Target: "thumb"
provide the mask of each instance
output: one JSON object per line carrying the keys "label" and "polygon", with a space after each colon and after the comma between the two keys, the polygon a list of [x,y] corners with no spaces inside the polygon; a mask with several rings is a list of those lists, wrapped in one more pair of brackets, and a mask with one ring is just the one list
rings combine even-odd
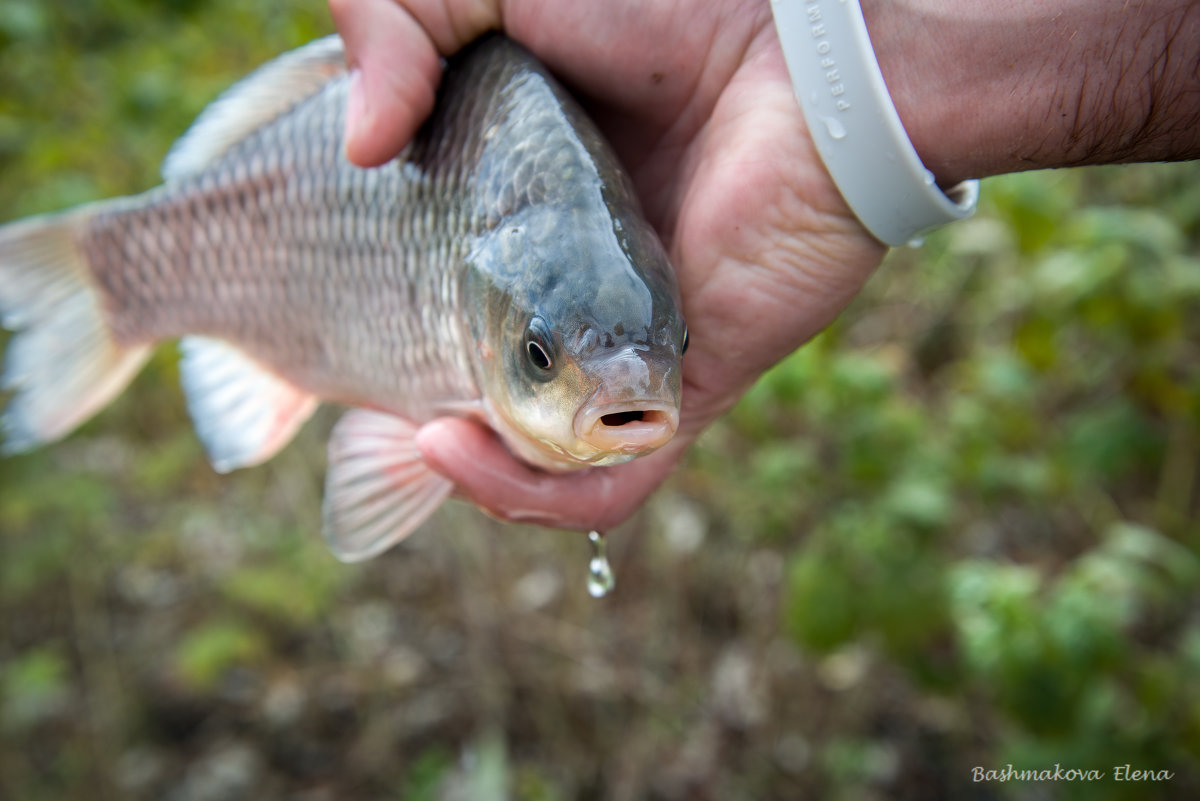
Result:
{"label": "thumb", "polygon": [[330,0],[331,13],[346,46],[347,60],[353,75],[347,108],[345,152],[351,162],[364,167],[378,166],[396,156],[412,137],[431,110],[440,76],[440,64],[437,49],[423,27],[402,7],[392,0]]}

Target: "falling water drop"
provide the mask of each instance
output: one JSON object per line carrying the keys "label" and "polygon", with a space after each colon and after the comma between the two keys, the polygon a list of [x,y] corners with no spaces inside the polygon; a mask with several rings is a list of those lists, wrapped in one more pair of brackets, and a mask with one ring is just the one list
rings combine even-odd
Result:
{"label": "falling water drop", "polygon": [[588,565],[587,588],[590,595],[595,598],[605,597],[615,586],[615,578],[610,564],[606,555],[606,546],[604,535],[598,531],[593,531],[587,536],[592,547],[592,555]]}

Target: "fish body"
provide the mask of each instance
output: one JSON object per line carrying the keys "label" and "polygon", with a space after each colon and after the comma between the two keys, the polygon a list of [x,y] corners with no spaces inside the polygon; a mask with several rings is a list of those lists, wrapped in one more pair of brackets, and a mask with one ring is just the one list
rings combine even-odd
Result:
{"label": "fish body", "polygon": [[287,443],[321,400],[351,406],[330,438],[324,530],[334,553],[347,561],[371,557],[413,531],[451,491],[450,483],[424,466],[412,440],[418,425],[446,414],[474,417],[493,427],[515,455],[542,469],[563,470],[622,462],[663,445],[676,431],[680,398],[680,361],[686,337],[675,280],[661,243],[641,214],[631,183],[589,119],[539,63],[500,35],[483,39],[449,62],[432,116],[399,158],[377,169],[360,169],[344,160],[342,135],[349,82],[341,40],[333,35],[289,53],[262,67],[207,108],[166,158],[163,185],[143,193],[0,227],[0,323],[14,331],[0,383],[14,394],[2,418],[6,451],[24,450],[63,436],[118,394],[160,340],[181,338],[181,375],[191,415],[215,469],[223,471],[262,462]]}

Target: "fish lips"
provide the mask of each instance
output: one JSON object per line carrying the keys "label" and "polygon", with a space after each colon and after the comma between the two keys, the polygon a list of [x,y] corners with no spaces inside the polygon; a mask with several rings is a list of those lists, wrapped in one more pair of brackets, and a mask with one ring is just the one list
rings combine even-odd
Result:
{"label": "fish lips", "polygon": [[[638,347],[628,347],[592,365],[590,371],[596,380],[596,389],[577,411],[573,420],[574,435],[581,441],[601,454],[608,454],[612,461],[621,461],[655,450],[668,442],[676,433],[679,423],[678,359],[666,358],[666,354],[654,354]],[[599,464],[607,459],[602,455]]]}
{"label": "fish lips", "polygon": [[666,444],[677,432],[679,421],[679,411],[676,405],[659,401],[634,400],[608,403],[589,403],[580,408],[575,417],[574,426],[576,436],[582,441],[600,452],[623,460],[652,451]]}

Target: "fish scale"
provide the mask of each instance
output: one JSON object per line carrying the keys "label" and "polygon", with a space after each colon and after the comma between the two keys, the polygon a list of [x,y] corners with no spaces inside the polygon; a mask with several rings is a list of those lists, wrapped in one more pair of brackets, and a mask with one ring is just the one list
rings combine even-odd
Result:
{"label": "fish scale", "polygon": [[[267,128],[238,144],[209,172],[172,183],[145,196],[137,210],[119,209],[98,215],[82,243],[97,279],[107,291],[106,304],[120,343],[133,344],[190,334],[203,334],[231,340],[302,387],[322,396],[384,406],[415,419],[428,419],[436,402],[446,395],[460,400],[477,397],[468,365],[441,355],[462,351],[455,291],[445,281],[455,252],[442,244],[461,233],[437,229],[447,219],[425,218],[421,204],[412,202],[409,175],[394,164],[374,172],[353,168],[340,155],[346,80],[341,78]],[[367,328],[382,320],[410,317],[406,309],[421,309],[423,327],[434,327],[444,347],[430,348],[430,338],[411,328],[379,349]],[[406,208],[419,224],[407,227],[386,212]],[[360,281],[368,291],[362,297],[342,290],[344,280]],[[396,247],[404,228],[410,228],[408,243],[424,243],[424,247]],[[291,156],[277,161],[264,155],[281,147]],[[263,314],[271,309],[286,310],[286,315]]]}
{"label": "fish scale", "polygon": [[563,470],[618,463],[660,447],[677,428],[684,329],[675,280],[661,243],[641,214],[632,185],[593,124],[543,67],[511,41],[492,35],[450,60],[431,116],[399,158],[373,170],[352,166],[342,153],[349,82],[341,40],[330,36],[278,58],[233,87],[207,109],[167,157],[162,186],[137,195],[0,227],[0,320],[15,330],[0,384],[15,392],[2,418],[6,451],[23,450],[65,435],[120,391],[160,340],[181,338],[181,377],[193,421],[214,467],[222,471],[259,463],[282,448],[321,400],[352,406],[335,428],[330,443],[323,530],[335,555],[348,560],[368,558],[409,534],[452,491],[450,483],[424,465],[414,441],[418,425],[447,413],[471,417],[492,427],[514,455],[542,469]]}

